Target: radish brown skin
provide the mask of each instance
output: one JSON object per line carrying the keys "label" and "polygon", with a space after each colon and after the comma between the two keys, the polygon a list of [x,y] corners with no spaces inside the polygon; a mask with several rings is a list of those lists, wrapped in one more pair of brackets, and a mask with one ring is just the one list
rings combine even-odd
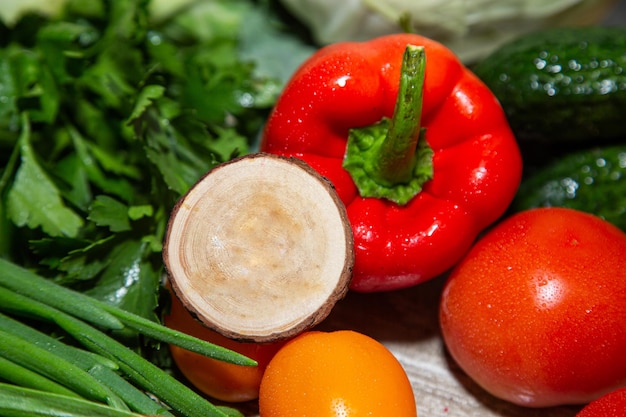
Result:
{"label": "radish brown skin", "polygon": [[301,160],[262,153],[255,153],[221,164],[210,171],[181,198],[171,213],[163,249],[164,262],[174,292],[190,313],[206,326],[233,340],[260,343],[284,340],[311,328],[326,318],[336,302],[344,297],[349,287],[354,259],[352,232],[344,206],[330,183]]}

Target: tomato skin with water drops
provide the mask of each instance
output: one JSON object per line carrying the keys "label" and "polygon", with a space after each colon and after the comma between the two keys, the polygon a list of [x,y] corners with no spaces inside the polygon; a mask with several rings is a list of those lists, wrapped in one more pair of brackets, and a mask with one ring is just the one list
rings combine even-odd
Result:
{"label": "tomato skin with water drops", "polygon": [[626,384],[626,262],[626,235],[616,227],[593,215],[566,208],[541,208],[518,213],[504,220],[483,236],[452,271],[442,293],[440,316],[442,332],[448,351],[461,368],[481,386],[495,396],[523,406],[542,407],[566,404],[584,404]]}

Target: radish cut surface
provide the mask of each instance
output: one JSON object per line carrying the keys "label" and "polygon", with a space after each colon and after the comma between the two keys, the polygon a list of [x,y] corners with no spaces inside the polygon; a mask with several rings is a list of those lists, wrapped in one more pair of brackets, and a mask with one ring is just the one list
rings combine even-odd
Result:
{"label": "radish cut surface", "polygon": [[337,301],[344,297],[348,289],[354,261],[352,234],[344,206],[329,182],[301,160],[261,153],[238,158],[218,166],[205,175],[176,205],[170,217],[163,250],[164,261],[173,290],[189,311],[208,327],[234,340],[258,342],[268,342],[289,338],[316,325],[327,316]]}

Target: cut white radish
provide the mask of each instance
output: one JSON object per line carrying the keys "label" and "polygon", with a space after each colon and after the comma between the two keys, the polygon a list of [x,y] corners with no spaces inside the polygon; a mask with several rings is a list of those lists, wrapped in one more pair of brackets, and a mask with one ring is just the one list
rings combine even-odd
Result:
{"label": "cut white radish", "polygon": [[352,233],[344,206],[330,182],[301,160],[262,153],[255,153],[221,164],[205,175],[176,205],[170,217],[163,250],[164,261],[173,290],[189,311],[208,327],[234,340],[254,342],[269,342],[289,338],[316,325],[327,316],[337,301],[344,297],[349,287],[354,259]]}

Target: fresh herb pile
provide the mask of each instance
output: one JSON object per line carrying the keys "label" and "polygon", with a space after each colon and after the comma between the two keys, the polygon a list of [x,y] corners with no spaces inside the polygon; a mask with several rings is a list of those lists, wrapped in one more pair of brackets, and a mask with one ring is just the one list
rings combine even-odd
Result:
{"label": "fresh herb pile", "polygon": [[[0,303],[1,332],[19,345],[32,336],[35,327],[45,329],[38,337],[51,336],[75,346],[74,336],[85,334],[62,325],[80,318],[78,326],[103,329],[101,323],[89,323],[89,318],[77,314],[68,319],[58,312],[28,311],[39,303],[27,293],[8,287],[10,282],[31,275],[55,285],[46,295],[64,288],[153,323],[157,322],[160,283],[164,272],[160,249],[170,210],[183,193],[213,166],[254,149],[256,138],[287,74],[311,49],[283,30],[270,2],[234,1],[189,2],[173,13],[156,17],[151,2],[145,1],[69,1],[55,17],[26,14],[10,26],[0,23],[0,262],[1,289],[8,300],[21,299],[22,304]],[[148,343],[139,334],[158,341],[160,335],[127,323],[121,328],[103,328],[128,344],[139,361]],[[14,398],[19,385],[0,385],[0,400]],[[15,370],[6,351],[0,355],[0,369]],[[31,403],[53,404],[53,399],[29,393]],[[87,415],[101,415],[87,405]],[[106,410],[102,415],[125,415]],[[6,374],[0,373],[0,382],[7,381]],[[275,65],[282,50],[281,65]]]}
{"label": "fresh herb pile", "polygon": [[[149,318],[155,307],[155,284],[163,273],[160,252],[164,228],[173,203],[213,165],[248,152],[280,87],[280,80],[256,75],[254,62],[242,59],[238,46],[239,9],[251,8],[249,2],[212,2],[157,24],[151,22],[147,1],[71,2],[59,19],[43,19],[29,14],[12,29],[4,28],[0,41],[0,189],[1,201],[0,254],[60,282]],[[221,19],[232,23],[211,24]]]}
{"label": "fresh herb pile", "polygon": [[[212,416],[216,417],[239,416],[238,409],[214,406],[171,375],[106,333],[130,329],[159,341],[173,344],[216,359],[246,365],[254,365],[253,361],[233,352],[180,333],[119,308],[54,283],[6,260],[0,259],[0,305],[3,312],[54,324],[64,333],[64,338],[47,334],[0,312],[0,416],[46,416],[99,417],[132,416],[134,412],[150,415],[197,417]],[[65,338],[77,341],[80,347],[64,343]]]}

